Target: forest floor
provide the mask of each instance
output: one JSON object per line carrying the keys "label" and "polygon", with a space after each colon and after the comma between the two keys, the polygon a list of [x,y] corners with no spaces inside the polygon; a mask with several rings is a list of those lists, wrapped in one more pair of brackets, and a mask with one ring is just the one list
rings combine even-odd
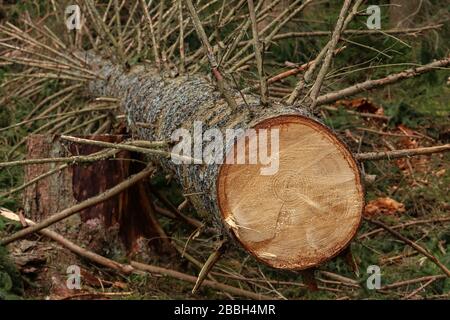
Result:
{"label": "forest floor", "polygon": [[[435,264],[415,250],[390,234],[365,221],[351,245],[352,252],[359,268],[357,275],[342,258],[337,258],[321,266],[316,273],[319,290],[312,291],[304,287],[301,274],[293,272],[282,272],[265,267],[243,252],[235,251],[228,252],[213,269],[215,280],[280,299],[448,299],[450,295],[450,279],[439,276],[443,273]],[[365,174],[374,175],[374,181],[366,186],[366,217],[384,222],[408,238],[427,249],[446,266],[450,266],[450,217],[449,213],[450,153],[399,160],[370,162],[364,166]],[[363,98],[343,101],[336,104],[336,110],[324,110],[323,115],[327,123],[334,128],[354,151],[401,149],[449,143],[450,137],[448,102],[450,98],[450,87],[425,85],[423,80],[416,79]],[[219,291],[204,288],[195,296],[191,295],[192,284],[171,278],[148,274],[125,276],[96,266],[86,261],[82,268],[83,279],[81,292],[65,290],[66,270],[47,262],[52,255],[69,254],[66,250],[42,238],[31,237],[14,247],[16,261],[27,257],[20,267],[24,284],[23,298],[30,299],[58,298],[153,299],[226,299],[231,297]],[[201,263],[213,249],[211,238],[203,234],[195,238],[189,237],[194,230],[161,216],[160,221],[163,227],[187,253]],[[194,275],[198,273],[198,268],[187,260],[173,254],[155,254],[147,258],[147,262]],[[177,189],[162,177],[154,184],[166,193],[170,200],[177,205],[182,201],[181,195],[177,193]],[[379,266],[381,271],[381,290],[369,290],[366,285],[367,278],[372,274],[366,270],[373,265]],[[10,187],[10,177],[15,174],[6,170],[0,174],[2,188]],[[20,197],[3,201],[2,205],[13,210],[20,207]],[[388,120],[362,117],[347,111],[354,111],[388,116]],[[18,227],[0,219],[0,236]],[[49,282],[48,270],[55,267]],[[409,280],[419,280],[409,284]]]}
{"label": "forest floor", "polygon": [[[315,273],[319,289],[314,291],[307,288],[300,273],[274,270],[259,263],[241,250],[232,250],[226,253],[213,269],[211,274],[217,281],[279,299],[450,299],[450,281],[432,261],[396,237],[367,221],[363,222],[350,248],[359,270],[355,272],[342,258],[336,258],[322,265]],[[448,70],[441,70],[351,99],[339,102],[322,110],[322,119],[338,133],[354,152],[365,152],[423,147],[450,143],[450,83]],[[229,299],[238,297],[203,286],[195,296],[191,294],[193,284],[178,279],[147,273],[124,275],[93,264],[86,260],[80,260],[82,272],[81,290],[68,290],[66,286],[67,267],[54,263],[63,256],[74,256],[70,251],[40,236],[34,235],[9,246],[7,251],[0,247],[0,298],[25,299]],[[426,249],[444,265],[450,268],[450,152],[397,160],[369,161],[364,164],[364,174],[373,176],[372,182],[366,184],[366,217],[386,224],[407,238]],[[213,236],[205,233],[196,234],[192,228],[163,216],[158,216],[160,224],[177,245],[185,251],[184,257],[172,250],[151,253],[144,262],[196,276],[199,271],[198,263],[203,264],[213,250]],[[434,39],[418,39],[412,47],[400,45],[395,39],[378,40],[394,58],[388,61],[392,65],[409,61],[424,63],[449,54],[443,39],[448,39],[448,30],[440,35],[439,52],[432,51]],[[301,65],[314,56],[326,39],[305,44],[302,39],[294,44],[288,42],[273,49],[268,58],[277,57],[275,67],[279,68],[286,61],[295,61]],[[16,99],[13,114],[6,108],[0,108],[0,129],[19,121],[35,106],[28,99]],[[334,60],[334,70],[373,59],[379,58],[380,52],[346,50]],[[0,195],[23,183],[23,167],[0,170]],[[22,126],[0,133],[0,159],[11,150],[11,141],[18,142],[33,129]],[[183,199],[178,188],[162,176],[152,182],[177,206]],[[22,199],[20,193],[5,198],[0,196],[0,206],[16,212],[21,209]],[[367,285],[370,275],[370,266],[379,266],[381,274],[381,289],[369,289]],[[19,229],[18,225],[0,217],[0,238]],[[357,76],[350,72],[342,76],[344,84],[349,85],[368,78],[367,73]],[[51,84],[39,93],[41,99],[57,91],[58,87]],[[125,263],[128,257],[116,256],[114,252],[105,252],[106,257]],[[373,78],[386,74],[386,67],[368,71]],[[375,40],[363,36],[360,43],[376,47]],[[299,79],[294,77],[283,83],[284,89],[293,85]],[[0,73],[0,84],[7,70],[2,67]],[[389,66],[389,71],[395,72],[404,68]],[[197,215],[188,207],[185,214]],[[277,70],[266,70],[271,74],[277,74]],[[379,117],[362,116],[361,112]],[[330,14],[326,19],[333,20],[335,16]],[[434,56],[424,56],[432,52]]]}

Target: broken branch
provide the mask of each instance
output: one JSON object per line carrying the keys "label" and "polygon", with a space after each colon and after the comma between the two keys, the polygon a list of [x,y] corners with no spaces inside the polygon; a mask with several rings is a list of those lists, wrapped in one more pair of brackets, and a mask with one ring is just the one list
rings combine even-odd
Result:
{"label": "broken branch", "polygon": [[442,270],[443,270],[447,277],[450,277],[450,270],[435,257],[435,256],[428,252],[429,251],[416,243],[405,237],[396,231],[379,221],[369,219],[365,218],[365,220],[382,228],[390,233],[398,239],[410,246],[414,249],[428,258]]}
{"label": "broken branch", "polygon": [[450,144],[446,144],[439,146],[427,147],[411,149],[407,149],[388,151],[376,152],[360,153],[355,155],[355,158],[360,161],[389,159],[387,160],[408,157],[412,156],[427,155],[435,153],[447,152],[450,151]]}
{"label": "broken branch", "polygon": [[364,82],[337,91],[322,95],[317,98],[317,105],[329,104],[345,97],[351,96],[362,92],[381,87],[385,86],[407,79],[418,76],[427,72],[433,71],[439,68],[442,68],[450,65],[450,57],[440,60],[424,65],[420,67],[408,69],[398,73],[390,75],[384,78],[373,80],[368,80]]}

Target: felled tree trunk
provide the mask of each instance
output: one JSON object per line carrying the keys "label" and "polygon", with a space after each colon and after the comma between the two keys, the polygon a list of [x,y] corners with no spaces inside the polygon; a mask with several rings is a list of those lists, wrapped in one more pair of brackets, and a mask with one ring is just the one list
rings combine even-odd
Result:
{"label": "felled tree trunk", "polygon": [[[275,142],[271,142],[273,162],[278,162],[278,166],[273,174],[261,174],[267,166],[260,163],[232,164],[228,163],[198,164],[191,163],[177,164],[171,159],[163,157],[156,159],[165,169],[172,171],[197,210],[206,219],[211,219],[215,225],[221,229],[224,236],[237,239],[244,248],[258,259],[269,265],[277,268],[301,270],[315,266],[335,256],[345,248],[354,236],[360,223],[364,200],[363,191],[358,165],[345,145],[325,126],[302,110],[275,103],[263,108],[258,97],[232,92],[237,104],[237,109],[230,108],[212,83],[203,75],[187,75],[174,78],[166,78],[154,69],[141,66],[126,70],[98,57],[88,55],[89,64],[105,79],[93,81],[88,85],[90,93],[97,96],[112,96],[120,98],[128,123],[135,137],[152,141],[168,141],[176,130],[182,128],[189,130],[193,140],[202,138],[202,132],[194,129],[194,121],[201,121],[203,131],[214,128],[225,134],[226,129],[256,129],[258,140],[262,141],[264,129],[279,133],[279,152],[277,152]],[[233,158],[232,152],[237,151],[245,136],[225,141],[224,152],[230,163]],[[246,140],[246,157],[251,153],[251,143]],[[202,148],[208,147],[208,142],[203,142]],[[197,160],[202,154],[192,154]]]}

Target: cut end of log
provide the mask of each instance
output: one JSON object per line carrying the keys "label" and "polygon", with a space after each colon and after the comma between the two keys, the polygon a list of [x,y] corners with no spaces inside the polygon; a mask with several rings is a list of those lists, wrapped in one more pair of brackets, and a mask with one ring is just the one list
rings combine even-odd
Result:
{"label": "cut end of log", "polygon": [[[358,164],[348,149],[328,128],[314,120],[303,116],[286,115],[264,120],[254,127],[260,140],[261,129],[278,130],[279,143],[278,168],[274,174],[262,175],[260,169],[265,167],[259,160],[257,164],[232,164],[228,161],[221,166],[217,184],[218,199],[222,217],[226,224],[244,248],[261,261],[275,268],[297,270],[302,270],[316,266],[334,257],[348,245],[356,233],[361,221],[364,204],[364,194]],[[251,145],[248,138],[245,143],[247,159]],[[230,151],[227,158],[235,156]],[[235,143],[235,151],[240,140]]]}

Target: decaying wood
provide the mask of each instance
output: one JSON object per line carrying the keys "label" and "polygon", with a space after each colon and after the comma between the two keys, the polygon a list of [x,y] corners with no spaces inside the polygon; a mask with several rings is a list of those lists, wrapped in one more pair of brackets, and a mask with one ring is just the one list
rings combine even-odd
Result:
{"label": "decaying wood", "polygon": [[150,166],[119,184],[101,194],[92,197],[62,211],[54,214],[38,223],[34,225],[19,231],[10,236],[0,240],[0,245],[5,245],[22,238],[30,234],[35,233],[57,222],[67,218],[81,211],[82,210],[103,202],[108,199],[117,195],[138,182],[150,176],[154,172],[154,168],[150,167]]}

